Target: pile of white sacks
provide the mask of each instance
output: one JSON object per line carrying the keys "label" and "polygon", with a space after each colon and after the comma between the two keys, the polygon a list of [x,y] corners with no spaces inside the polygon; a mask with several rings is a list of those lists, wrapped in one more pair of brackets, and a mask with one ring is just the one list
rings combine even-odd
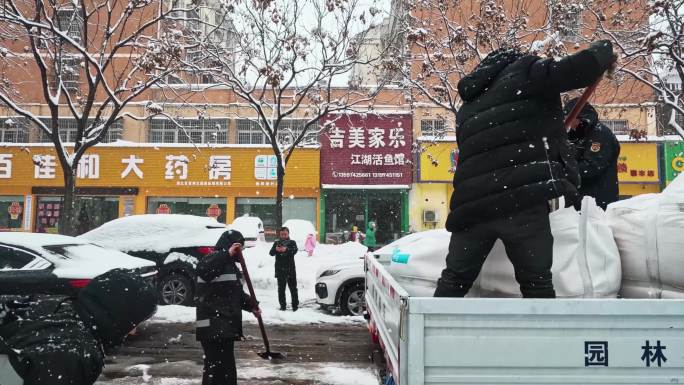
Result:
{"label": "pile of white sacks", "polygon": [[[553,281],[557,296],[561,298],[607,298],[619,296],[626,298],[684,298],[684,178],[680,176],[661,193],[644,195],[611,204],[605,213],[592,198],[585,197],[579,212],[571,208],[561,209],[549,214],[554,241]],[[432,296],[437,280],[444,268],[450,235],[446,230],[433,230],[409,235],[377,251],[380,258],[391,260],[388,270],[412,296]],[[497,243],[487,258],[479,276],[468,296],[495,297],[521,297],[518,285],[514,278],[513,268],[501,243]]]}

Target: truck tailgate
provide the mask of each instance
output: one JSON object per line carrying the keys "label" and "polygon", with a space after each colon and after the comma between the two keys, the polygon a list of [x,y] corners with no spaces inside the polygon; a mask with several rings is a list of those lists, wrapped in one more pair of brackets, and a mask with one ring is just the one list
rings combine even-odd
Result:
{"label": "truck tailgate", "polygon": [[[368,305],[371,312],[389,308],[391,319],[388,323],[380,316],[371,314],[372,321],[376,323],[378,331],[399,329],[397,333],[382,332],[378,335],[385,345],[397,350],[388,354],[399,366],[391,371],[397,384],[661,384],[684,383],[684,300],[570,299],[488,299],[484,298],[446,299],[410,297],[377,261],[368,259],[367,285],[369,289]],[[392,298],[391,291],[400,292],[396,299]]]}

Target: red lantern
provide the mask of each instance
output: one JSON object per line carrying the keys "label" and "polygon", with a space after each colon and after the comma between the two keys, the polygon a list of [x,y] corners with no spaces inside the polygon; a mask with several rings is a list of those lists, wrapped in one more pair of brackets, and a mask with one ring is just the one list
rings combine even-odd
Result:
{"label": "red lantern", "polygon": [[171,208],[166,204],[160,204],[156,211],[157,214],[170,214],[171,212]]}
{"label": "red lantern", "polygon": [[209,217],[214,218],[218,218],[222,213],[222,211],[218,205],[219,204],[212,204],[208,207],[206,211],[206,215]]}
{"label": "red lantern", "polygon": [[8,207],[8,209],[7,209],[11,219],[13,220],[17,220],[22,213],[23,212],[23,208],[19,202],[12,202]]}

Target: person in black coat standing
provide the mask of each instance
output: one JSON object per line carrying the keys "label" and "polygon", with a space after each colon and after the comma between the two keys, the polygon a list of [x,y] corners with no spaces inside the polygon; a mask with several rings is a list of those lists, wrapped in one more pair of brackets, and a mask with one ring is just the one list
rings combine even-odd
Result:
{"label": "person in black coat standing", "polygon": [[46,313],[47,306],[38,306],[39,310],[18,308],[16,304],[0,304],[0,385],[92,385],[102,372],[106,351],[121,344],[129,332],[155,312],[157,301],[156,289],[140,278],[122,270],[113,270],[95,278],[73,298],[63,301]]}
{"label": "person in black coat standing", "polygon": [[215,247],[215,251],[199,260],[196,269],[197,276],[196,297],[196,338],[202,345],[204,352],[204,365],[202,385],[237,385],[237,374],[234,350],[234,342],[243,338],[242,323],[242,310],[260,314],[259,308],[253,306],[251,297],[244,292],[241,280],[242,275],[236,264],[236,258],[245,242],[243,235],[238,231],[230,230],[222,234]]}
{"label": "person in black coat standing", "polygon": [[555,298],[551,275],[553,239],[549,221],[549,201],[561,196],[574,203],[578,196],[579,175],[563,123],[564,119],[560,93],[588,86],[601,77],[604,72],[613,66],[615,59],[611,42],[601,41],[593,44],[587,49],[557,61],[523,54],[516,50],[503,49],[492,52],[468,75],[459,81],[458,90],[463,103],[456,116],[459,165],[455,173],[446,228],[452,233],[446,263],[435,292],[436,297],[461,297],[466,295],[480,271],[485,259],[497,239],[502,239],[507,254],[514,266],[515,276],[524,297]]}
{"label": "person in black coat standing", "polygon": [[[619,191],[617,167],[617,162],[620,150],[619,142],[613,132],[599,121],[598,114],[592,105],[586,103],[568,134],[570,141],[574,145],[581,181],[579,192],[580,196],[590,196],[595,198],[597,205],[605,210],[608,204],[617,201],[619,197]],[[579,99],[574,99],[566,103],[565,110],[566,116],[573,108]],[[577,202],[575,207],[579,210]]]}
{"label": "person in black coat standing", "polygon": [[279,231],[279,239],[274,242],[270,251],[270,255],[276,257],[275,266],[275,275],[278,285],[278,292],[280,307],[282,311],[286,310],[286,295],[285,290],[287,285],[290,291],[293,311],[297,311],[299,303],[297,286],[296,267],[294,258],[298,251],[296,242],[289,238],[289,229],[283,226]]}

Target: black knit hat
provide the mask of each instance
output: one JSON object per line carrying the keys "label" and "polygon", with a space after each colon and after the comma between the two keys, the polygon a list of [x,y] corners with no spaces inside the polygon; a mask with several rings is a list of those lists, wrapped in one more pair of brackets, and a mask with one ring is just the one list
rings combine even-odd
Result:
{"label": "black knit hat", "polygon": [[215,248],[218,250],[227,250],[235,243],[240,243],[243,247],[245,243],[245,238],[239,231],[235,230],[229,230],[224,232],[219,239],[216,244]]}

